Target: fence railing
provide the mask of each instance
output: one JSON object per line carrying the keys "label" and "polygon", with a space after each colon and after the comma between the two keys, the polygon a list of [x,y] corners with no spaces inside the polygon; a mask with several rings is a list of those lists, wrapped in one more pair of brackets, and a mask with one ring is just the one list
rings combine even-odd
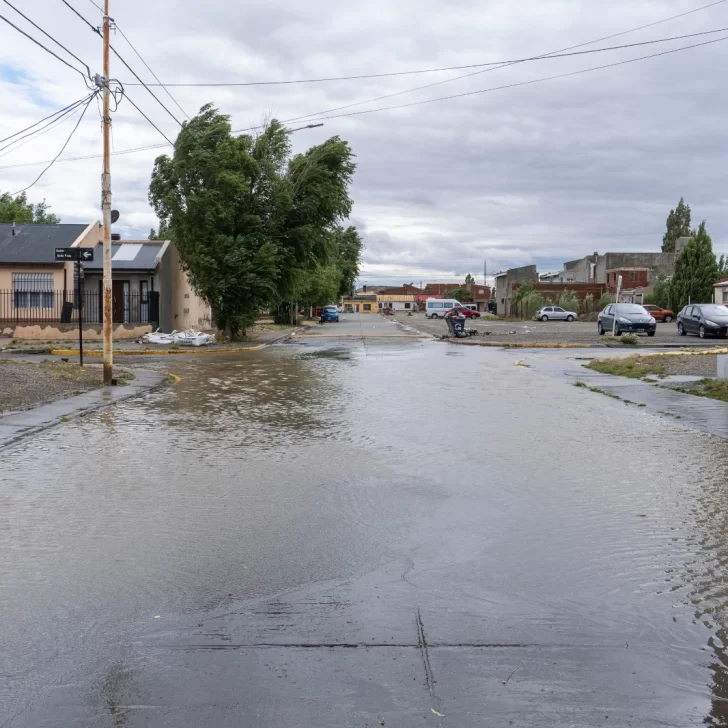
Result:
{"label": "fence railing", "polygon": [[[100,324],[103,319],[101,294],[97,291],[88,291],[82,290],[80,300],[76,291],[69,290],[65,291],[51,290],[46,291],[28,290],[0,290],[0,322],[9,323],[37,324],[42,323],[77,323],[81,312],[83,322]],[[138,292],[114,291],[112,298],[113,323],[144,324],[159,324],[159,293],[151,291],[144,295]]]}

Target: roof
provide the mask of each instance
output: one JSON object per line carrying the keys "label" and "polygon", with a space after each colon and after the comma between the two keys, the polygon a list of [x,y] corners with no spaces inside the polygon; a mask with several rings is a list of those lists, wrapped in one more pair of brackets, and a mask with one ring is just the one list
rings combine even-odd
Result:
{"label": "roof", "polygon": [[88,223],[84,224],[15,224],[15,235],[12,234],[13,227],[12,223],[1,223],[0,228],[0,263],[55,263],[55,247],[70,247],[84,232],[88,227]]}
{"label": "roof", "polygon": [[415,295],[409,294],[378,294],[376,299],[380,302],[388,303],[393,302],[414,302],[418,299]]}
{"label": "roof", "polygon": [[728,278],[726,279],[722,279],[718,281],[713,285],[717,286],[728,286]]}
{"label": "roof", "polygon": [[[160,254],[165,246],[167,241],[157,241],[153,242],[143,241],[125,241],[112,244],[112,270],[124,270],[147,271],[156,270],[159,262]],[[94,250],[94,261],[84,264],[85,271],[100,271],[103,267],[103,245],[99,243]]]}

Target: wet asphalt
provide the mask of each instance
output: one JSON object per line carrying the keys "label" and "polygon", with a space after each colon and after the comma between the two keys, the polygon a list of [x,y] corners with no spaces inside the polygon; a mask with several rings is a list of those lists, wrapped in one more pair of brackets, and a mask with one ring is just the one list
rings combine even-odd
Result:
{"label": "wet asphalt", "polygon": [[379,316],[361,316],[317,328],[274,347],[242,354],[180,357],[173,365],[182,382],[35,435],[2,451],[0,466],[0,727],[56,726],[254,726],[684,726],[728,724],[726,667],[728,496],[725,489],[726,442],[663,416],[572,386],[578,352],[524,354],[422,340]]}

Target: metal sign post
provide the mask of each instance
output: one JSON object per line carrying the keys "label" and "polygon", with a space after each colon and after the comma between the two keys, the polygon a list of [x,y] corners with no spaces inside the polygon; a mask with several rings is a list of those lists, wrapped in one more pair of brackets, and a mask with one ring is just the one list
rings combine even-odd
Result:
{"label": "metal sign post", "polygon": [[77,283],[76,288],[76,297],[78,304],[79,355],[80,359],[80,366],[83,367],[83,336],[82,332],[83,316],[83,300],[81,283],[83,275],[83,262],[91,262],[94,258],[94,251],[90,248],[55,248],[55,260],[61,262],[72,261],[75,263],[76,279]]}
{"label": "metal sign post", "polygon": [[614,335],[616,329],[617,317],[618,313],[617,312],[616,306],[619,302],[619,298],[621,293],[622,283],[622,275],[618,276],[616,296],[615,299],[615,309],[613,319],[613,324],[612,335]]}

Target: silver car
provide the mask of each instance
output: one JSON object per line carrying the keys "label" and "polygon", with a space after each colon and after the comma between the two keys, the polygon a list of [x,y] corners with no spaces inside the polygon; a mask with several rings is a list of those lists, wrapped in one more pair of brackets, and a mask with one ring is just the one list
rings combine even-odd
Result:
{"label": "silver car", "polygon": [[571,322],[578,318],[578,314],[576,312],[568,311],[558,306],[544,306],[536,312],[535,319],[540,321],[557,320],[565,320]]}

